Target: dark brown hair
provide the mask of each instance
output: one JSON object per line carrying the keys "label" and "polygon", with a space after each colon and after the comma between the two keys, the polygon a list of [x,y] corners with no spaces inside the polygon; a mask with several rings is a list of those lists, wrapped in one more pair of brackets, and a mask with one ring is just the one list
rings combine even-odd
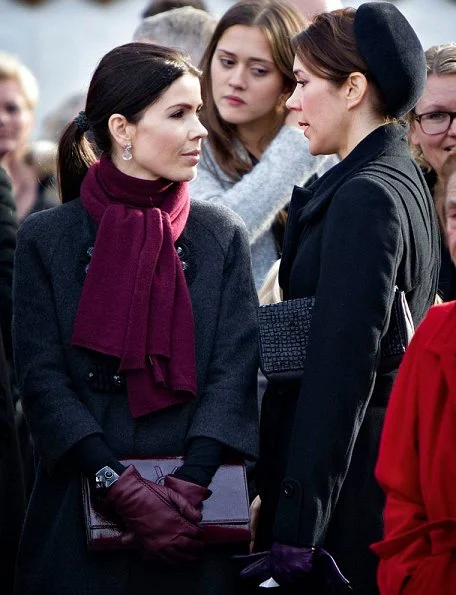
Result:
{"label": "dark brown hair", "polygon": [[359,72],[365,75],[368,81],[374,109],[386,118],[386,107],[383,102],[379,88],[370,77],[368,68],[357,48],[354,30],[354,23],[356,10],[352,8],[345,8],[317,15],[306,29],[292,38],[292,46],[298,58],[311,73],[334,83],[337,87],[341,87],[352,72]]}
{"label": "dark brown hair", "polygon": [[58,180],[62,202],[67,202],[79,196],[81,183],[89,168],[95,161],[100,151],[110,155],[112,141],[108,126],[110,116],[115,113],[122,114],[130,123],[138,123],[146,109],[160,98],[173,82],[185,74],[189,74],[199,77],[200,73],[180,51],[145,43],[128,43],[112,50],[103,57],[93,75],[87,95],[85,111],[89,128],[87,137],[74,121],[67,126],[62,135],[58,150]]}
{"label": "dark brown hair", "polygon": [[[293,73],[293,52],[290,39],[307,24],[300,12],[293,6],[277,0],[247,0],[237,2],[222,16],[214,32],[201,62],[202,76],[202,94],[204,106],[202,114],[202,122],[208,130],[210,144],[219,167],[234,180],[238,180],[252,169],[252,163],[237,155],[236,145],[239,141],[236,126],[224,121],[221,117],[215,104],[212,91],[211,64],[217,46],[221,38],[229,28],[236,25],[255,26],[261,29],[269,43],[274,63],[282,74],[285,88],[291,93],[295,86],[295,79]],[[284,104],[282,112],[278,114],[278,119],[267,132],[261,144],[265,147],[273,139],[284,123],[287,112]]]}

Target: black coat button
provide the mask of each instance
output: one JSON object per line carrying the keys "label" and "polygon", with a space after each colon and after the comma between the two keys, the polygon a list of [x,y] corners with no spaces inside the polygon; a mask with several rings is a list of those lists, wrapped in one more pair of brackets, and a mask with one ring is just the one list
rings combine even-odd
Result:
{"label": "black coat button", "polygon": [[113,376],[113,381],[115,386],[119,387],[123,385],[123,380],[121,375],[116,374],[116,375]]}
{"label": "black coat button", "polygon": [[291,482],[285,481],[282,487],[282,491],[283,495],[289,498],[293,497],[295,493],[295,487]]}

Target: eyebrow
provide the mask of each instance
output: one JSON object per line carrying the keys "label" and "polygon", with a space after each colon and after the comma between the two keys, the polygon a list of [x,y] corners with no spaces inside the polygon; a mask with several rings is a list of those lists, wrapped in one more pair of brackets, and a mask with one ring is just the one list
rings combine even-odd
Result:
{"label": "eyebrow", "polygon": [[[174,104],[165,108],[168,110],[172,110],[177,108],[192,109],[194,108],[193,104],[182,102],[180,103]],[[201,107],[203,103],[199,103],[197,107]]]}
{"label": "eyebrow", "polygon": [[451,111],[450,109],[441,105],[437,104],[431,104],[421,113],[429,113],[442,112],[446,112]]}
{"label": "eyebrow", "polygon": [[295,77],[299,75],[305,75],[304,71],[301,69],[295,69],[297,70],[293,70],[293,75],[294,73]]}
{"label": "eyebrow", "polygon": [[[260,62],[262,63],[274,65],[275,64],[271,61],[267,59],[258,57],[249,57],[248,60],[254,62]],[[222,48],[218,48],[215,52],[221,52],[230,56],[234,57],[238,56],[234,53],[229,51]]]}

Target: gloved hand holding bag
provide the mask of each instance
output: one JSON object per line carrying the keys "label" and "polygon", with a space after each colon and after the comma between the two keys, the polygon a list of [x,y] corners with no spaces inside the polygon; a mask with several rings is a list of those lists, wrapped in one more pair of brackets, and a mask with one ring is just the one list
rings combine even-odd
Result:
{"label": "gloved hand holding bag", "polygon": [[[106,499],[133,532],[149,557],[159,560],[171,565],[196,560],[203,550],[202,531],[198,524],[201,520],[201,511],[178,492],[169,487],[156,484],[142,477],[133,465],[130,465],[107,491]],[[207,489],[199,486],[194,487],[203,490]]]}

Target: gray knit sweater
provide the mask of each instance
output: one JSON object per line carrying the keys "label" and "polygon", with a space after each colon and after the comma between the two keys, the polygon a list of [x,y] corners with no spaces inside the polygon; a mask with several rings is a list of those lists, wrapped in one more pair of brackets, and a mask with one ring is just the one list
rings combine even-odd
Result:
{"label": "gray knit sweater", "polygon": [[240,180],[236,182],[229,178],[216,163],[209,143],[205,141],[197,177],[190,185],[190,192],[192,197],[228,206],[244,220],[248,231],[252,258],[252,264],[256,287],[259,289],[269,269],[277,258],[277,252],[271,226],[278,211],[288,203],[294,186],[301,186],[316,172],[319,176],[338,162],[334,155],[313,157],[309,152],[307,140],[299,129],[285,124],[265,151],[257,165]]}

